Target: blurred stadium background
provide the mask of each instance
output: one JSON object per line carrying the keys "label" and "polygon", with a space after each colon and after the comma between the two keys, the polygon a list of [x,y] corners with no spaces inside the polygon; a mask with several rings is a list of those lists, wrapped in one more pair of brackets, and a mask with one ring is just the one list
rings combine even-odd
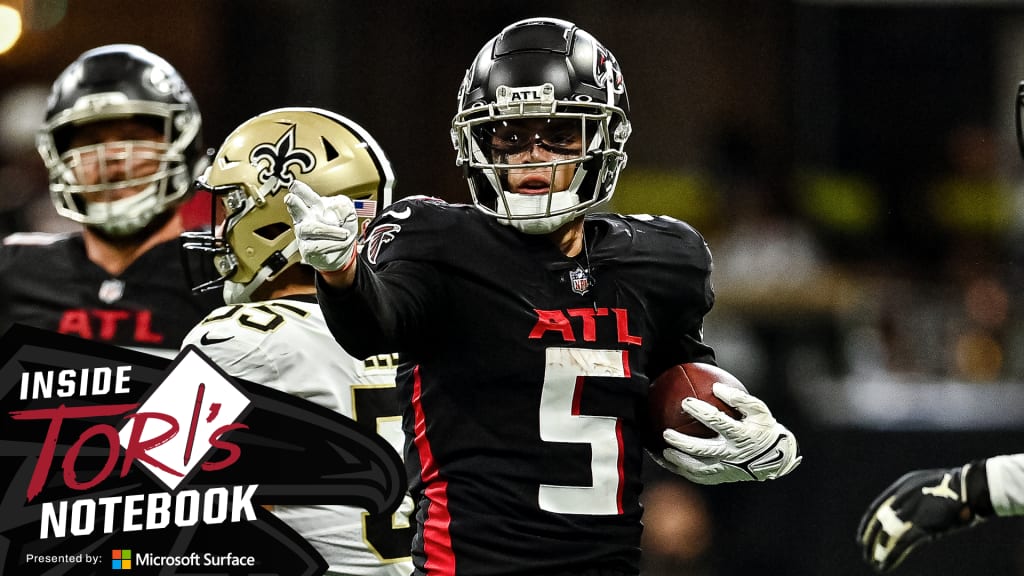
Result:
{"label": "blurred stadium background", "polygon": [[[806,461],[792,477],[776,483],[695,489],[651,470],[652,481],[677,490],[649,492],[658,509],[672,512],[650,520],[650,575],[868,575],[853,541],[859,514],[878,491],[910,468],[950,466],[970,459],[1024,449],[1024,165],[1014,143],[1014,95],[1024,75],[1024,1],[740,0],[623,3],[609,0],[490,2],[375,2],[336,0],[0,0],[0,45],[13,7],[21,17],[20,36],[0,58],[0,232],[69,229],[54,213],[46,195],[45,173],[31,143],[51,80],[82,51],[108,42],[138,42],[169,59],[190,85],[204,113],[207,146],[215,147],[236,125],[267,108],[318,105],[352,117],[373,132],[396,164],[399,195],[428,194],[454,201],[469,200],[450,147],[448,129],[463,72],[482,43],[514,19],[539,15],[569,18],[600,38],[616,55],[624,70],[634,128],[614,210],[669,214],[690,222],[706,235],[716,259],[717,306],[708,318],[705,337],[718,348],[720,363],[740,376],[801,437]],[[1024,575],[1024,524],[1001,520],[909,558],[901,575]],[[654,540],[669,525],[669,537]]]}

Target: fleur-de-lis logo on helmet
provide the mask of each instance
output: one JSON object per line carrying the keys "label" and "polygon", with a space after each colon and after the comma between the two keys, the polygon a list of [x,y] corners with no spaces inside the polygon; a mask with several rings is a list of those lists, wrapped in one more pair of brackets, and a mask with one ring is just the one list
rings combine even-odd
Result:
{"label": "fleur-de-lis logo on helmet", "polygon": [[250,154],[250,161],[254,166],[262,165],[257,175],[258,180],[261,184],[265,183],[272,177],[276,176],[279,184],[278,190],[287,188],[295,178],[291,170],[293,166],[298,168],[299,173],[305,174],[310,172],[315,168],[316,162],[315,156],[310,150],[295,147],[295,125],[292,125],[274,144],[264,143],[253,148]]}

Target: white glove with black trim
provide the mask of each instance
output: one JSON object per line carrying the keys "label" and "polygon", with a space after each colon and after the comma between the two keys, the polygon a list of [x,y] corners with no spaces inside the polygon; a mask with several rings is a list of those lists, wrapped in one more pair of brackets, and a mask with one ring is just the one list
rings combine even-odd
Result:
{"label": "white glove with black trim", "polygon": [[919,545],[981,522],[984,517],[993,514],[984,460],[956,468],[918,470],[906,474],[893,483],[874,500],[861,518],[857,536],[864,560],[878,572],[886,572],[900,565],[907,555]]}
{"label": "white glove with black trim", "polygon": [[344,195],[325,197],[319,195],[303,182],[295,180],[290,186],[284,201],[288,211],[294,223],[294,230],[302,262],[322,271],[336,271],[347,267],[354,259],[357,239],[359,234],[358,220],[352,200]]}
{"label": "white glove with black trim", "polygon": [[668,428],[663,433],[663,438],[668,446],[662,453],[659,463],[671,471],[699,484],[716,484],[741,481],[774,479],[789,473],[799,465],[802,459],[795,437],[787,428],[777,422],[763,401],[738,388],[716,383],[712,390],[716,396],[740,412],[744,417],[738,420],[708,403],[696,398],[687,398],[682,401],[681,408],[719,435],[711,438],[702,438],[683,434]]}

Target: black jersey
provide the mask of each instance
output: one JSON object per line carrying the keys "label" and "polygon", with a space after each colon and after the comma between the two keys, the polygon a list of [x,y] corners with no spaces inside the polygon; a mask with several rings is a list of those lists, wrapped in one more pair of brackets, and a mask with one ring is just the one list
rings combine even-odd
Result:
{"label": "black jersey", "polygon": [[564,256],[546,236],[524,235],[469,206],[419,198],[396,202],[368,228],[354,287],[343,291],[320,285],[321,302],[333,334],[348,351],[359,357],[397,348],[409,362],[399,374],[410,485],[417,499],[417,534],[413,543],[417,573],[490,575],[538,574],[595,569],[632,574],[638,573],[642,513],[639,503],[643,455],[639,427],[650,379],[672,364],[691,361],[714,362],[713,351],[702,342],[702,321],[714,302],[710,279],[711,256],[702,237],[688,225],[666,217],[599,215],[585,217],[586,250],[575,259]]}
{"label": "black jersey", "polygon": [[119,276],[111,275],[88,259],[81,234],[56,235],[48,234],[18,234],[6,239],[0,249],[0,334],[15,322],[101,342],[166,355],[176,353],[184,337],[207,313],[224,302],[219,294],[194,296],[185,278],[177,241],[169,241],[156,245],[144,253]]}

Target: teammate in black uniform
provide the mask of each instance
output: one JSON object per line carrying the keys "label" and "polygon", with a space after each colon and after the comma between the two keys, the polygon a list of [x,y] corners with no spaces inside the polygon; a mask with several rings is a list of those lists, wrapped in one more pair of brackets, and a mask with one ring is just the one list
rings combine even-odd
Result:
{"label": "teammate in black uniform", "polygon": [[[330,329],[344,348],[358,357],[398,348],[410,362],[400,375],[410,483],[417,501],[417,532],[413,544],[416,574],[637,574],[640,554],[642,445],[639,431],[649,382],[669,366],[685,362],[714,362],[713,350],[702,341],[702,319],[712,306],[711,257],[702,237],[690,226],[668,217],[583,214],[609,198],[626,159],[623,147],[630,133],[624,85],[616,60],[595,38],[567,21],[533,18],[509,26],[484,46],[466,73],[452,130],[460,164],[466,167],[475,205],[455,205],[423,197],[397,201],[367,228],[357,257],[355,214],[351,203],[318,196],[298,181],[287,198],[304,260],[320,270],[319,295]],[[722,434],[710,441],[666,432],[671,447],[655,457],[672,471],[702,483],[774,478],[790,472],[800,461],[795,440],[757,398],[727,389],[721,395],[747,414],[740,422],[703,403],[688,407]]]}
{"label": "teammate in black uniform", "polygon": [[83,224],[83,232],[70,235],[17,234],[6,237],[0,251],[0,333],[16,322],[99,341],[174,355],[188,330],[223,300],[216,293],[194,298],[184,277],[177,240],[183,230],[178,208],[189,195],[191,184],[206,163],[201,141],[201,116],[193,96],[175,69],[160,57],[136,45],[109,45],[85,52],[60,74],[53,86],[44,125],[39,132],[38,148],[49,171],[51,197],[59,214]]}

